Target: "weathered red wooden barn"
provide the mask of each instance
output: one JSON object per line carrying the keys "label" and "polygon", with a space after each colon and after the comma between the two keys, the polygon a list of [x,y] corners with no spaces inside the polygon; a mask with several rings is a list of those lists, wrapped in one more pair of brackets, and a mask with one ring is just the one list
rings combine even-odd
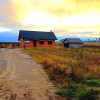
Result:
{"label": "weathered red wooden barn", "polygon": [[56,36],[55,36],[54,32],[50,31],[50,32],[34,31],[32,31],[20,30],[19,34],[19,38],[18,39],[20,42],[20,46],[23,47],[55,47],[55,40],[57,40]]}

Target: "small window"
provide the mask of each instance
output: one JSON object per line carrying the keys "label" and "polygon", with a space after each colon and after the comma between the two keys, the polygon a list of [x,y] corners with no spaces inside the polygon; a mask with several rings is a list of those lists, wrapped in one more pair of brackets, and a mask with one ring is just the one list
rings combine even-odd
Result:
{"label": "small window", "polygon": [[25,43],[30,43],[30,41],[25,41]]}
{"label": "small window", "polygon": [[39,44],[44,44],[44,41],[39,41]]}
{"label": "small window", "polygon": [[51,45],[52,45],[52,41],[48,41],[48,44]]}

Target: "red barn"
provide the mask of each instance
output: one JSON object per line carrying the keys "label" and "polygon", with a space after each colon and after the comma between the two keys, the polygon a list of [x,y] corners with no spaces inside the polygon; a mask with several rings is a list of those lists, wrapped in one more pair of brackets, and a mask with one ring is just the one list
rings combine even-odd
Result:
{"label": "red barn", "polygon": [[20,42],[20,46],[23,47],[55,47],[55,40],[57,40],[56,36],[55,35],[52,31],[48,32],[36,31],[32,31],[20,30],[19,34],[19,38],[18,39]]}

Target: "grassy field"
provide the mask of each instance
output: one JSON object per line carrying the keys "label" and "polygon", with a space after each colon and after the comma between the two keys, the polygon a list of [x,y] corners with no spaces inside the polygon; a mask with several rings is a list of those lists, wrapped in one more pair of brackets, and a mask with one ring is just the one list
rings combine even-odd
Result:
{"label": "grassy field", "polygon": [[[85,42],[83,43],[83,47],[88,48],[100,48],[100,42],[96,41],[94,42]],[[59,42],[56,42],[56,47],[63,47],[63,43]]]}
{"label": "grassy field", "polygon": [[78,49],[70,48],[72,49],[66,48],[36,48],[32,49],[24,49],[20,51],[26,53],[29,55],[36,61],[44,66],[45,71],[46,71],[50,78],[61,91],[58,91],[57,94],[64,96],[68,99],[72,98],[76,98],[76,100],[100,100],[99,97],[100,99],[100,49],[88,48],[82,48]]}
{"label": "grassy field", "polygon": [[86,44],[99,44],[100,46],[100,41],[96,41],[92,42],[90,41],[84,42]]}

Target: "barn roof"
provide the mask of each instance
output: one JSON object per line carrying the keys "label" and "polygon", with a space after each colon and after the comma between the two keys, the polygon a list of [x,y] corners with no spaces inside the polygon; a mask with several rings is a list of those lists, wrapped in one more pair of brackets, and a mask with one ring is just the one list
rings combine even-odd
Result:
{"label": "barn roof", "polygon": [[52,31],[48,32],[36,31],[32,31],[20,30],[19,35],[19,36],[18,40],[23,39],[36,40],[57,40],[56,36],[55,35]]}
{"label": "barn roof", "polygon": [[65,39],[61,39],[60,42],[64,42]]}
{"label": "barn roof", "polygon": [[82,44],[83,42],[78,38],[65,38],[65,39],[63,43],[67,40],[69,43],[78,43]]}

